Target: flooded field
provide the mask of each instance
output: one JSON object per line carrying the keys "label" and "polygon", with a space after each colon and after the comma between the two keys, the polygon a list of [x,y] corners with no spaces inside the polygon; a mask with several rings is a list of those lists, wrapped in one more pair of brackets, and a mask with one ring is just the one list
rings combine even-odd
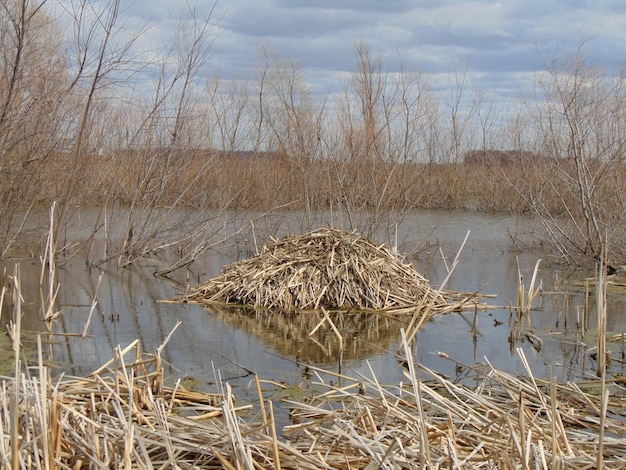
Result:
{"label": "flooded field", "polygon": [[[113,349],[139,339],[145,351],[154,351],[181,321],[162,353],[167,372],[172,380],[183,379],[186,386],[209,390],[220,379],[228,381],[239,396],[255,395],[252,373],[283,385],[272,388],[278,398],[307,378],[307,365],[318,366],[328,371],[376,378],[382,383],[398,383],[406,379],[397,351],[401,346],[401,329],[406,327],[411,317],[382,315],[346,314],[335,320],[345,341],[341,352],[336,335],[326,326],[310,334],[322,318],[311,314],[254,313],[208,310],[197,305],[166,302],[187,285],[193,286],[214,276],[226,265],[250,255],[256,240],[249,239],[208,252],[186,270],[176,271],[170,279],[152,275],[163,261],[156,258],[125,268],[89,268],[78,258],[63,265],[58,272],[59,291],[56,304],[59,315],[49,330],[41,319],[39,286],[40,266],[31,260],[20,260],[24,314],[22,325],[27,345],[41,331],[47,360],[57,371],[77,376],[87,374],[112,357]],[[595,340],[595,291],[586,296],[584,284],[574,283],[549,261],[540,262],[536,284],[542,283],[543,294],[536,299],[529,314],[521,318],[510,308],[517,305],[520,270],[527,290],[540,253],[518,253],[512,250],[511,234],[533,230],[532,221],[501,215],[488,215],[471,212],[415,212],[397,227],[398,251],[415,255],[408,258],[435,288],[442,283],[453,260],[468,235],[446,290],[483,293],[489,308],[435,317],[421,328],[412,351],[418,362],[450,377],[471,383],[472,375],[469,365],[488,361],[498,369],[525,374],[516,349],[522,348],[536,377],[548,377],[551,373],[561,382],[595,373],[595,358],[592,347]],[[626,302],[623,296],[609,295],[607,327],[608,335],[626,332]],[[613,352],[609,370],[612,374],[626,374],[623,338],[607,345]],[[297,223],[286,217],[280,233],[297,233]],[[5,264],[7,273],[12,273],[13,262]]]}

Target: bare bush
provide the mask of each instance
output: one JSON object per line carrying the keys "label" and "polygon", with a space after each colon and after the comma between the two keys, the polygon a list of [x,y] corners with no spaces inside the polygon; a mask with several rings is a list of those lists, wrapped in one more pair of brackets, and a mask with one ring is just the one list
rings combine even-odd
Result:
{"label": "bare bush", "polygon": [[538,92],[530,102],[531,131],[537,140],[534,146],[546,159],[533,162],[529,170],[535,177],[534,184],[519,179],[515,184],[531,209],[540,219],[551,242],[568,262],[580,262],[581,258],[599,260],[605,243],[613,260],[623,260],[626,253],[623,247],[626,208],[623,197],[624,179],[624,148],[626,141],[626,123],[623,110],[626,97],[623,74],[614,78],[588,61],[582,44],[576,54],[570,57],[546,60],[546,70],[538,74],[536,82]]}
{"label": "bare bush", "polygon": [[0,202],[0,254],[5,255],[24,226],[33,206],[45,202],[55,182],[49,178],[49,163],[62,153],[69,139],[69,122],[73,117],[73,111],[65,99],[68,77],[66,71],[67,59],[63,56],[60,29],[44,10],[45,1],[26,1],[8,0],[0,5]]}

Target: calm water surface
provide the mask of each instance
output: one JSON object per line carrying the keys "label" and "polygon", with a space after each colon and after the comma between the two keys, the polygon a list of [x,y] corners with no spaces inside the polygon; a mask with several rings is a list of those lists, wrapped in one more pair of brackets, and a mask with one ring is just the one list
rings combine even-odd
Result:
{"label": "calm water surface", "polygon": [[[112,357],[113,349],[139,339],[145,351],[152,352],[161,344],[180,319],[181,323],[162,353],[170,379],[190,378],[195,387],[210,388],[218,377],[228,381],[243,395],[247,394],[253,370],[263,378],[294,384],[302,380],[304,364],[316,365],[330,371],[371,376],[373,372],[381,383],[396,383],[406,380],[396,354],[401,346],[400,331],[409,321],[408,317],[396,318],[377,315],[346,315],[337,321],[346,341],[345,351],[339,356],[337,339],[326,327],[310,338],[309,333],[320,320],[313,316],[245,313],[212,311],[193,305],[159,302],[172,298],[186,281],[193,285],[218,274],[222,267],[248,255],[237,246],[207,253],[187,270],[176,272],[170,280],[152,275],[162,261],[156,258],[125,269],[87,269],[83,260],[73,260],[59,270],[58,281],[60,285],[57,307],[61,314],[53,326],[54,333],[88,333],[87,338],[55,334],[46,350],[59,369],[74,375],[85,375]],[[532,221],[505,216],[466,212],[416,212],[396,228],[399,251],[410,252],[421,249],[420,255],[410,259],[434,286],[439,286],[469,230],[469,238],[459,257],[459,263],[446,286],[448,290],[490,294],[485,302],[496,308],[436,317],[420,330],[412,353],[420,363],[446,375],[467,380],[471,378],[452,361],[441,357],[439,352],[466,364],[488,361],[498,368],[517,373],[525,373],[515,349],[523,349],[536,376],[548,376],[551,370],[560,381],[579,378],[594,372],[595,362],[588,350],[595,332],[584,332],[580,325],[592,330],[596,321],[593,307],[585,317],[585,294],[564,282],[562,273],[546,262],[540,263],[539,278],[546,293],[535,302],[533,311],[521,324],[515,322],[507,305],[517,302],[518,268],[522,272],[527,287],[540,254],[532,253],[519,254],[511,250],[511,234],[533,230]],[[34,262],[20,262],[22,289],[26,304],[23,328],[32,331],[46,331],[39,309],[39,268]],[[622,298],[609,297],[608,330],[618,334],[626,331],[626,304]],[[611,369],[612,373],[626,373],[622,355],[624,344],[615,343]],[[281,231],[296,233],[298,228],[286,219]],[[98,301],[89,320],[94,298]],[[247,240],[245,246],[254,246],[253,240]],[[560,293],[552,293],[558,285]]]}

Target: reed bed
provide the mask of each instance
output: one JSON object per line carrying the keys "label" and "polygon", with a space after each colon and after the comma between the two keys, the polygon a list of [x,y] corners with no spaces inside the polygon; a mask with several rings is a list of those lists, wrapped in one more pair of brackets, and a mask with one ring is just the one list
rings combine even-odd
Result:
{"label": "reed bed", "polygon": [[[285,431],[293,445],[304,452],[318,452],[332,468],[379,468],[383,469],[436,468],[577,469],[594,468],[602,461],[602,468],[626,468],[626,402],[624,390],[614,383],[607,404],[602,405],[598,382],[557,384],[554,380],[537,380],[528,368],[528,376],[520,377],[496,369],[488,363],[465,367],[472,373],[472,388],[452,381],[432,370],[409,361],[405,375],[407,381],[396,386],[381,386],[375,376],[354,378],[336,374],[328,381],[328,371],[315,370],[316,377],[315,386],[323,391],[305,403],[291,402],[294,424],[285,427]],[[527,365],[522,349],[519,358]]]}
{"label": "reed bed", "polygon": [[[124,349],[117,348],[112,360],[85,378],[63,376],[53,380],[41,364],[36,377],[23,373],[20,379],[4,378],[0,391],[0,458],[2,468],[176,468],[277,469],[528,468],[593,469],[599,460],[606,469],[626,467],[626,401],[624,389],[612,381],[602,399],[598,382],[557,384],[554,380],[539,380],[532,375],[522,350],[517,351],[528,372],[523,378],[496,369],[489,364],[464,365],[474,385],[470,387],[449,379],[409,359],[406,363],[405,382],[395,385],[381,385],[375,375],[351,377],[311,366],[313,394],[299,401],[285,401],[281,406],[289,406],[291,421],[282,429],[276,429],[273,401],[264,399],[259,378],[253,380],[260,398],[256,404],[238,404],[228,383],[221,383],[219,393],[189,391],[177,383],[170,387],[165,383],[159,354],[142,354],[137,340]],[[404,338],[404,349],[407,354],[410,348]],[[14,431],[18,441],[10,439]]]}
{"label": "reed bed", "polygon": [[431,313],[443,313],[457,310],[474,298],[433,289],[427,280],[409,263],[403,262],[393,248],[375,243],[365,237],[331,228],[322,228],[303,235],[286,237],[266,245],[260,254],[225,267],[221,274],[196,288],[181,299],[202,304],[244,305],[289,311],[325,310],[330,311],[377,311],[413,313],[417,306],[429,306]]}
{"label": "reed bed", "polygon": [[284,462],[283,468],[326,468],[318,456],[304,453],[277,439],[271,402],[268,415],[252,421],[257,424],[246,424],[240,416],[252,405],[235,406],[235,398],[228,384],[223,384],[220,393],[208,393],[187,390],[178,383],[171,388],[165,385],[159,354],[140,354],[139,342],[135,341],[123,350],[118,347],[112,360],[87,377],[79,378],[64,376],[52,381],[45,367],[40,365],[38,377],[3,378],[0,390],[0,468],[24,469],[37,468],[225,468],[230,469],[279,468],[278,461]]}

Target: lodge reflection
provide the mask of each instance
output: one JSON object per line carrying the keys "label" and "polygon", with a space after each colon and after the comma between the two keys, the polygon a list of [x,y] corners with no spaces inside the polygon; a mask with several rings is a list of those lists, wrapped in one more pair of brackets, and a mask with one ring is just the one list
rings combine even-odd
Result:
{"label": "lodge reflection", "polygon": [[393,344],[399,340],[401,328],[407,326],[411,316],[380,313],[337,312],[327,313],[330,323],[321,312],[288,312],[277,310],[259,310],[247,307],[212,307],[211,311],[217,313],[223,322],[261,340],[265,344],[284,356],[303,362],[322,365],[335,363],[339,360],[363,360],[382,352],[390,350]]}

